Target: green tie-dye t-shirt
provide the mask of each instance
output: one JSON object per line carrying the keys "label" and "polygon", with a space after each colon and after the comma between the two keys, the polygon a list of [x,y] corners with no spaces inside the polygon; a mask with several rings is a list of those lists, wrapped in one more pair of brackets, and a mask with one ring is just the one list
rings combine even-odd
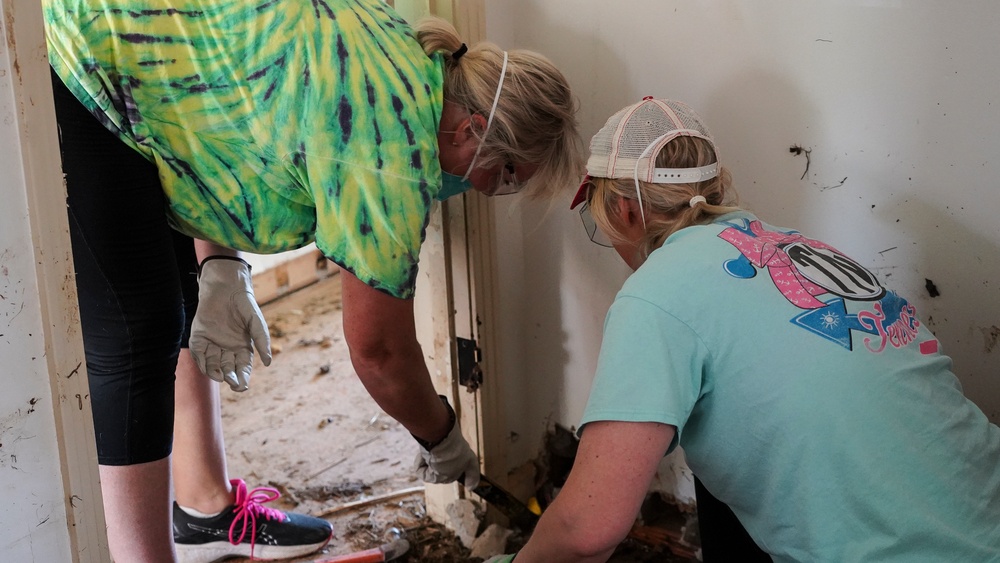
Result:
{"label": "green tie-dye t-shirt", "polygon": [[411,297],[429,208],[441,184],[436,135],[442,104],[443,59],[425,56],[410,27],[384,3],[371,0],[144,0],[44,0],[50,63],[69,88],[114,133],[157,165],[173,225],[187,234],[240,250],[269,253],[300,247],[314,240],[325,255],[377,289],[398,297]]}

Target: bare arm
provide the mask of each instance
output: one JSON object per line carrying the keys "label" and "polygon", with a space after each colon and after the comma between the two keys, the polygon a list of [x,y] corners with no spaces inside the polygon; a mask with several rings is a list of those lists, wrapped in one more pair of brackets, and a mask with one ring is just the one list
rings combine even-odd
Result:
{"label": "bare arm", "polygon": [[195,250],[199,264],[208,256],[216,255],[217,256],[237,256],[241,255],[238,251],[207,241],[199,239],[194,239]]}
{"label": "bare arm", "polygon": [[552,505],[545,511],[526,546],[517,555],[514,563],[605,562],[630,531],[659,464],[675,434],[675,426],[649,422],[640,423],[607,421],[588,423],[582,436],[575,463],[565,485]]}
{"label": "bare arm", "polygon": [[416,334],[412,299],[399,299],[383,293],[369,286],[350,273],[342,270],[340,276],[342,280],[344,330],[353,365],[368,392],[383,409],[414,435],[428,442],[436,442],[449,433],[449,415],[433,387]]}

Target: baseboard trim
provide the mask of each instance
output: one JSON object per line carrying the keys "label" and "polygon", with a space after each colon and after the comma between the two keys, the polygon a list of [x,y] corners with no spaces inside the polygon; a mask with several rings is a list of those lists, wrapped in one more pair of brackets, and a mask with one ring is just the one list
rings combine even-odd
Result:
{"label": "baseboard trim", "polygon": [[339,267],[334,263],[323,256],[319,249],[291,259],[259,272],[255,272],[252,278],[256,299],[259,305],[263,305],[281,297],[333,275],[339,273]]}

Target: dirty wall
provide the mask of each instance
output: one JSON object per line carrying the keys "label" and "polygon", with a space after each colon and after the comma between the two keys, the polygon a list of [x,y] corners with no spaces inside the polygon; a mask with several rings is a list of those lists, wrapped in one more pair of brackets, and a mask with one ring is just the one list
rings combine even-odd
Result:
{"label": "dirty wall", "polygon": [[[1000,55],[1000,5],[986,1],[839,1],[759,0],[755,2],[655,0],[495,0],[487,3],[488,37],[505,47],[522,46],[544,52],[565,71],[580,100],[582,132],[587,141],[614,111],[647,95],[682,99],[698,109],[711,127],[745,205],[773,224],[793,226],[831,243],[879,274],[884,284],[908,297],[943,345],[965,390],[994,422],[1000,422],[1000,196],[997,185],[1000,168]],[[537,457],[544,430],[553,423],[575,426],[583,411],[593,375],[604,313],[628,273],[613,251],[589,242],[576,214],[568,210],[571,188],[557,202],[500,201],[497,210],[501,356],[509,467]],[[693,496],[686,468],[679,459],[666,459],[660,488],[685,501]]]}

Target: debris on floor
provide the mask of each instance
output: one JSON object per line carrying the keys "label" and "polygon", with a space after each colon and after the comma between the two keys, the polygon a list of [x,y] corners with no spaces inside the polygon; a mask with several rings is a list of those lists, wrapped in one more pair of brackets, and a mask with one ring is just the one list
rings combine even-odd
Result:
{"label": "debris on floor", "polygon": [[447,506],[446,511],[449,517],[449,522],[450,526],[455,532],[461,542],[466,547],[470,549],[478,534],[483,514],[482,508],[474,502],[468,499],[459,499]]}
{"label": "debris on floor", "polygon": [[507,553],[507,547],[508,541],[514,532],[511,530],[494,523],[489,525],[473,542],[471,548],[471,557],[475,558],[486,559],[498,555]]}
{"label": "debris on floor", "polygon": [[628,537],[656,549],[667,549],[675,556],[688,559],[695,559],[697,555],[697,547],[692,545],[685,541],[681,532],[661,527],[636,525],[630,532]]}
{"label": "debris on floor", "polygon": [[[649,494],[644,502],[636,523],[629,535],[616,550],[610,561],[615,563],[652,562],[682,563],[699,561],[700,541],[697,531],[697,518],[693,506],[681,506],[664,498],[660,493],[654,492]],[[552,503],[565,483],[576,457],[579,441],[574,431],[556,424],[545,437],[543,453],[530,469],[520,468],[514,472],[520,474],[520,480],[530,476],[533,480],[535,489],[531,500],[537,500],[542,510]],[[511,538],[511,550],[520,548],[527,538],[517,534]],[[518,487],[512,472],[512,487]]]}
{"label": "debris on floor", "polygon": [[[334,524],[335,538],[322,552],[291,561],[305,563],[380,548],[399,538],[407,540],[410,549],[393,561],[404,563],[477,563],[493,555],[514,552],[525,544],[531,530],[489,520],[486,501],[474,494],[454,513],[466,515],[465,531],[457,534],[427,516],[422,484],[411,471],[416,446],[408,432],[374,403],[353,371],[343,336],[339,279],[336,275],[262,306],[270,328],[275,356],[270,367],[256,366],[248,392],[238,394],[223,390],[222,407],[230,476],[243,478],[252,486],[266,485],[280,490],[282,497],[267,506],[322,517]],[[537,497],[539,510],[550,503],[565,481],[576,454],[577,441],[572,431],[558,428],[547,442],[545,463],[529,463],[509,475],[510,492],[519,499]],[[680,548],[697,535],[680,531],[686,522],[681,516],[664,525],[654,517],[668,508],[649,502],[649,510],[644,506],[643,526],[616,550],[612,563],[670,562],[685,563],[691,560]]]}

